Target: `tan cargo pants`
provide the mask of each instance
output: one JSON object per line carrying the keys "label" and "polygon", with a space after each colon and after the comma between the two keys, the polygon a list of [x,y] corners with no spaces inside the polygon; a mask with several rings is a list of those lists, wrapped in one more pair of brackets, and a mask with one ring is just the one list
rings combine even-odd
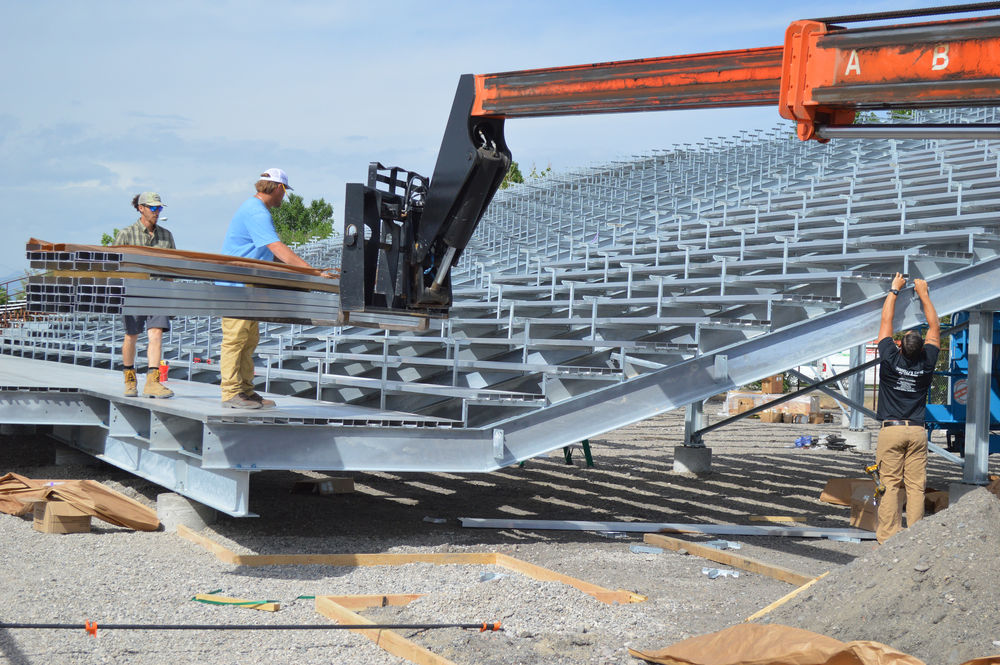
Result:
{"label": "tan cargo pants", "polygon": [[926,479],[927,445],[927,430],[921,426],[900,426],[882,427],[878,437],[876,456],[881,480],[886,489],[878,507],[876,536],[879,543],[883,543],[890,537],[902,529],[901,507],[904,497],[900,490],[905,486],[907,525],[912,526],[924,516],[924,498]]}
{"label": "tan cargo pants", "polygon": [[249,394],[254,392],[253,378],[254,374],[254,353],[259,341],[259,326],[257,321],[229,318],[222,318],[221,325],[223,334],[220,363],[222,401],[228,400],[239,394]]}

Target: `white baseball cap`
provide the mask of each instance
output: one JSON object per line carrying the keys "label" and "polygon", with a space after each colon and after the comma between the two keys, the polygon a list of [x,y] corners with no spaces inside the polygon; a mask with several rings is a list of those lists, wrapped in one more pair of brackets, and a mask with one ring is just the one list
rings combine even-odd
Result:
{"label": "white baseball cap", "polygon": [[260,175],[259,180],[276,182],[284,185],[286,189],[291,190],[294,189],[288,185],[288,178],[286,172],[281,169],[275,168],[270,168]]}

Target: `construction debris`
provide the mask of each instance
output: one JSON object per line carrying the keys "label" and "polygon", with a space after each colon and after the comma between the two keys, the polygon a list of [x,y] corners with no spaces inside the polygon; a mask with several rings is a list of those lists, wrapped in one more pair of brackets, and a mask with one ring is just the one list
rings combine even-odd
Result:
{"label": "construction debris", "polygon": [[739,572],[731,569],[723,569],[707,567],[702,567],[702,574],[706,575],[711,579],[715,579],[719,577],[728,577],[739,578]]}
{"label": "construction debris", "polygon": [[[23,515],[36,508],[22,499],[35,499],[49,502],[60,501],[71,506],[81,515],[93,516],[114,525],[142,531],[156,531],[160,524],[154,511],[128,497],[91,480],[34,480],[12,472],[0,477],[0,512],[16,515]],[[49,524],[54,525],[56,513],[52,513]],[[68,508],[58,507],[56,511],[64,511]]]}
{"label": "construction debris", "polygon": [[63,501],[36,501],[33,507],[33,528],[37,531],[45,533],[86,533],[91,531],[91,516],[73,505]]}

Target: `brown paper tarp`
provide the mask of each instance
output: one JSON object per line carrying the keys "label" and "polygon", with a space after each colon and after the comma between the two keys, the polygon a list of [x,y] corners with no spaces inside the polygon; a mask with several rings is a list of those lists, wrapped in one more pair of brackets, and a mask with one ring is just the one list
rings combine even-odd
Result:
{"label": "brown paper tarp", "polygon": [[156,531],[159,526],[159,521],[154,511],[138,502],[95,481],[89,480],[48,480],[32,479],[13,473],[8,473],[0,478],[0,512],[16,515],[26,514],[32,507],[18,499],[58,500],[67,502],[85,513],[117,526],[144,531]]}
{"label": "brown paper tarp", "polygon": [[[844,642],[806,630],[780,625],[739,624],[721,631],[684,640],[662,650],[646,652],[629,649],[631,656],[650,662],[666,665],[926,665],[923,661],[875,641],[860,641]],[[1000,655],[967,661],[964,665],[986,665],[1000,663]]]}

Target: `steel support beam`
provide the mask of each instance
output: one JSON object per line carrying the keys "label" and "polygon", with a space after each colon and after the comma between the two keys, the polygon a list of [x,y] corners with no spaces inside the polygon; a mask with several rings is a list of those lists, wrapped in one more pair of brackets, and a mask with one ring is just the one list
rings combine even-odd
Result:
{"label": "steel support beam", "polygon": [[700,401],[696,401],[686,406],[684,426],[684,437],[683,441],[685,446],[694,447],[705,447],[701,437],[701,430],[704,424],[704,402]]}
{"label": "steel support beam", "polygon": [[988,464],[990,424],[991,381],[993,354],[993,312],[986,310],[974,310],[969,312],[968,369],[968,394],[965,438],[965,463],[963,469],[963,483],[982,485],[988,482]]}
{"label": "steel support beam", "polygon": [[[849,429],[853,431],[860,431],[864,429],[864,417],[867,410],[864,406],[865,372],[857,372],[848,379],[848,396],[854,404],[861,404],[860,408],[852,406],[849,417]],[[859,345],[851,348],[849,361],[852,368],[863,365],[865,356],[865,345]]]}

